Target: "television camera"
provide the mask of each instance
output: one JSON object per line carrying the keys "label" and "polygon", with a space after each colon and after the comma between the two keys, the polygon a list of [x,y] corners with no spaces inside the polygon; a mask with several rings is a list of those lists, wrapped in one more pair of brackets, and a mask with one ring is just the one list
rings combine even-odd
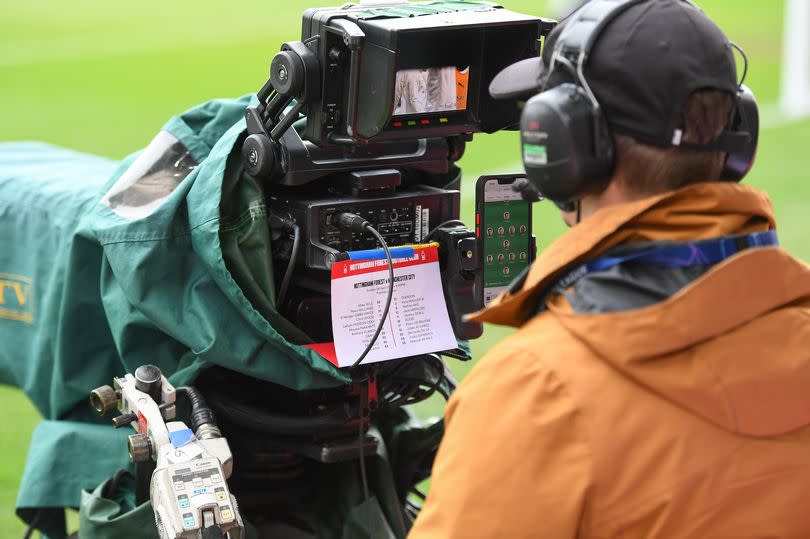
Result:
{"label": "television camera", "polygon": [[500,70],[516,60],[539,56],[539,38],[553,29],[553,22],[511,12],[492,3],[428,2],[422,5],[403,3],[371,7],[362,4],[305,11],[301,41],[285,43],[271,62],[269,81],[257,92],[259,104],[246,110],[248,135],[242,150],[246,173],[265,180],[277,247],[275,262],[292,278],[283,280],[279,295],[282,312],[316,340],[330,340],[328,271],[341,252],[378,247],[377,239],[368,231],[350,231],[335,217],[346,213],[362,216],[391,246],[435,240],[440,243],[444,292],[456,337],[467,340],[481,335],[481,325],[463,322],[462,316],[479,308],[472,286],[477,265],[475,234],[459,222],[461,170],[454,164],[464,155],[465,145],[476,132],[490,133],[517,125],[521,114],[515,101],[491,99],[488,84]]}
{"label": "television camera", "polygon": [[[517,101],[494,101],[489,95],[488,84],[501,69],[519,60],[539,56],[540,39],[552,30],[555,22],[512,12],[492,3],[451,1],[403,2],[310,9],[304,13],[301,41],[284,43],[271,62],[269,79],[257,93],[258,103],[245,110],[247,130],[236,165],[262,184],[269,213],[275,275],[283,276],[277,283],[276,306],[281,313],[316,343],[331,341],[330,267],[358,250],[437,242],[445,303],[456,338],[461,341],[480,337],[482,326],[464,321],[463,315],[481,307],[475,287],[480,271],[476,233],[459,220],[461,171],[457,164],[473,135],[518,127],[520,113]],[[129,374],[115,381],[116,387],[94,391],[94,407],[101,413],[120,410],[115,426],[131,425],[139,432],[130,441],[130,455],[138,464],[139,502],[150,492],[156,515],[176,525],[161,528],[164,537],[201,537],[204,530],[237,536],[243,518],[279,537],[278,523],[312,534],[300,509],[310,503],[327,466],[359,458],[365,484],[364,457],[376,453],[379,441],[369,430],[381,413],[423,400],[436,392],[447,398],[456,385],[440,355],[465,357],[458,350],[433,353],[351,369],[352,384],[331,389],[296,391],[219,368],[207,369],[186,392],[192,427],[168,421],[179,415],[174,400],[167,381],[150,370],[153,386]],[[167,480],[167,470],[177,468],[165,455],[190,443],[200,445],[201,455],[219,457],[221,470],[210,473],[228,479],[228,519],[221,518],[221,503],[206,499],[178,512],[175,504],[186,491],[185,482]],[[396,492],[405,520],[414,518],[420,506],[411,497],[416,485],[430,474],[431,457],[410,464]],[[139,406],[150,410],[154,433],[140,421]],[[200,420],[202,394],[210,406]]]}

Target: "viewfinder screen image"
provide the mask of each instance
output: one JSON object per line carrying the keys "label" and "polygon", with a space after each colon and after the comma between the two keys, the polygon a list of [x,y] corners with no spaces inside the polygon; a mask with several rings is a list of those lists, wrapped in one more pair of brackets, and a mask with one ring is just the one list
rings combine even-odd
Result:
{"label": "viewfinder screen image", "polygon": [[466,110],[467,102],[469,75],[469,67],[462,69],[453,66],[432,68],[399,70],[396,74],[396,78],[393,107],[393,116],[437,112],[444,112],[458,110]]}

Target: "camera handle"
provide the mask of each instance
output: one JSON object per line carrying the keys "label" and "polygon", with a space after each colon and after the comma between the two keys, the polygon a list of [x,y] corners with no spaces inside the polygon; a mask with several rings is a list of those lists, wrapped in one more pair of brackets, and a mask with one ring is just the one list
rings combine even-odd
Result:
{"label": "camera handle", "polygon": [[[131,460],[136,464],[136,504],[149,500],[153,508],[158,535],[163,539],[179,539],[187,537],[214,537],[236,539],[244,537],[244,526],[236,500],[226,483],[233,470],[233,458],[229,445],[216,424],[213,413],[197,390],[191,387],[174,388],[158,367],[151,365],[140,365],[134,373],[114,378],[114,386],[101,386],[91,392],[90,402],[98,414],[119,413],[112,421],[115,429],[129,425],[137,432],[128,437],[128,448]],[[190,428],[183,422],[175,420],[177,394],[185,394],[190,404]]]}
{"label": "camera handle", "polygon": [[[271,62],[269,78],[257,94],[259,104],[254,107],[248,107],[245,113],[248,135],[242,149],[243,162],[247,173],[258,178],[270,176],[276,167],[278,142],[284,134],[298,118],[305,105],[320,98],[320,69],[318,60],[315,54],[305,43],[298,41],[283,44],[280,52],[276,54]],[[285,115],[281,115],[294,100],[295,104]]]}
{"label": "camera handle", "polygon": [[[312,40],[284,43],[271,62],[269,79],[257,94],[259,104],[246,110],[246,122],[249,135],[243,144],[242,155],[246,172],[255,177],[266,177],[272,174],[277,164],[277,149],[280,139],[298,118],[305,105],[318,101],[321,97],[321,66],[316,54],[309,45],[318,41]],[[345,50],[349,50],[350,76],[348,88],[349,99],[345,127],[346,135],[331,134],[330,140],[333,144],[354,145],[364,141],[357,132],[358,103],[360,91],[360,67],[365,35],[358,25],[348,20],[338,18],[330,22],[326,30],[341,37],[345,48],[334,47],[328,53],[331,61],[345,62]],[[283,112],[293,101],[297,101],[292,109],[282,116]]]}

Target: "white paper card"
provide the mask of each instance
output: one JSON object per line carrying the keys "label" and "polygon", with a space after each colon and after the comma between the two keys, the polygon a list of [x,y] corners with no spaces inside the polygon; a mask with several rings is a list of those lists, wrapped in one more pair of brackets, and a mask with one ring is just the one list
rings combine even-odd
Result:
{"label": "white paper card", "polygon": [[[394,292],[388,316],[378,339],[364,360],[364,364],[453,349],[457,347],[444,298],[440,276],[437,247],[417,247],[412,258],[394,259]],[[331,295],[332,324],[338,367],[351,366],[369,343],[380,320],[387,296],[389,276],[387,262],[382,260],[336,262],[332,268]]]}

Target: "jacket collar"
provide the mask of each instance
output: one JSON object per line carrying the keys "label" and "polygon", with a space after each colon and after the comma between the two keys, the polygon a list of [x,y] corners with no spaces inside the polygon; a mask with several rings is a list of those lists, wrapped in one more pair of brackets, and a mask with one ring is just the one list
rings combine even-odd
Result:
{"label": "jacket collar", "polygon": [[618,244],[665,240],[684,241],[704,239],[735,234],[743,234],[775,228],[773,209],[767,195],[750,187],[733,183],[710,182],[695,184],[679,190],[629,203],[602,208],[590,217],[570,230],[542,252],[530,269],[522,288],[512,293],[508,292],[495,299],[489,307],[469,316],[470,321],[520,326],[534,314],[538,294],[550,286],[573,266],[596,257]]}

